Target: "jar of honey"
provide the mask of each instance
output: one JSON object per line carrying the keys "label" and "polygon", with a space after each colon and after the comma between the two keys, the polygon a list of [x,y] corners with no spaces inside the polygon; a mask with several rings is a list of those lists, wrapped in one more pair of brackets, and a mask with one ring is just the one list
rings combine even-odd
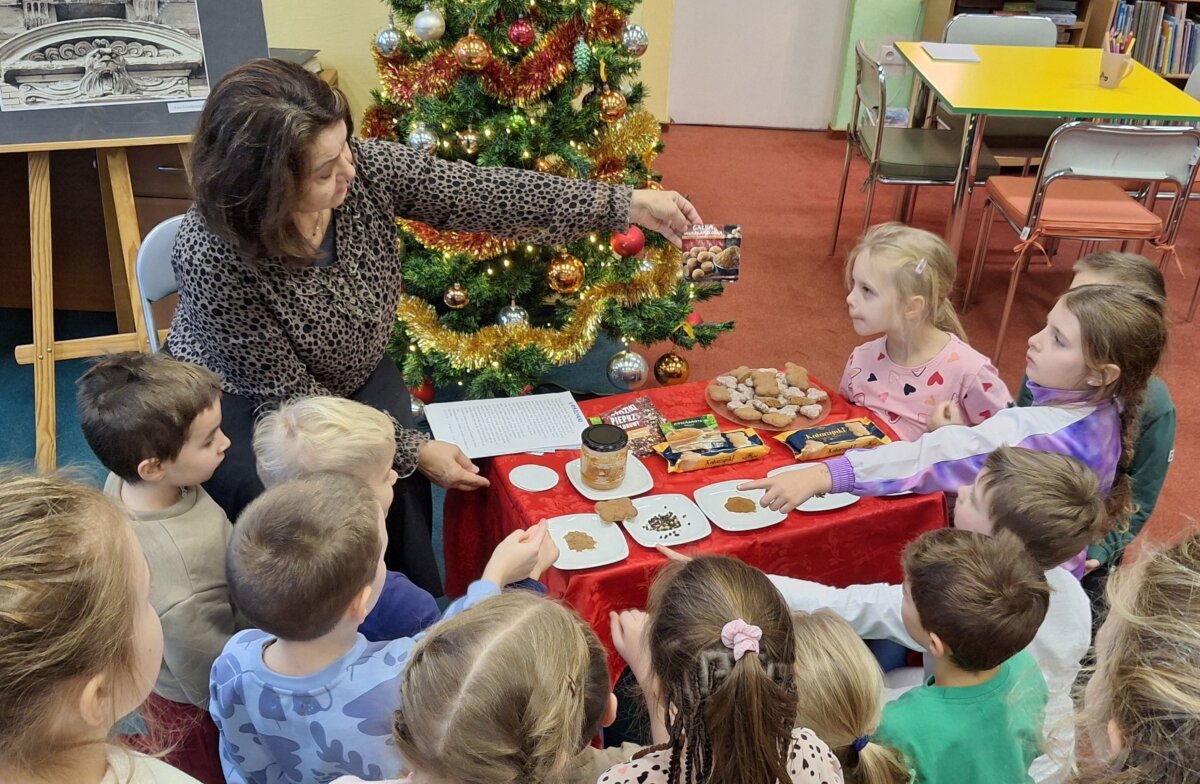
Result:
{"label": "jar of honey", "polygon": [[606,424],[597,424],[586,428],[582,434],[580,472],[583,482],[590,487],[597,490],[610,490],[619,486],[624,480],[628,453],[628,433],[619,427]]}

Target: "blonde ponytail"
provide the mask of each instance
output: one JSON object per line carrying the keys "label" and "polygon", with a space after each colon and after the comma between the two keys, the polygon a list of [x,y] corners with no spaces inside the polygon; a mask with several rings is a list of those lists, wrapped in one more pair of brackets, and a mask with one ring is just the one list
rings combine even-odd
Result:
{"label": "blonde ponytail", "polygon": [[794,615],[797,655],[796,667],[797,691],[804,696],[799,702],[796,724],[810,729],[826,742],[842,764],[844,778],[847,784],[908,784],[910,776],[901,756],[895,749],[880,744],[872,739],[881,719],[884,683],[878,663],[848,623],[828,610],[821,610],[811,614],[799,613]]}

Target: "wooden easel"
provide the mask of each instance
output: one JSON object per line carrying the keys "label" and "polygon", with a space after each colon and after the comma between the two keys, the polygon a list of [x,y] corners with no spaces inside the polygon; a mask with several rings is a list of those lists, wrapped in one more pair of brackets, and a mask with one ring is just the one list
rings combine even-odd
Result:
{"label": "wooden easel", "polygon": [[[34,385],[37,468],[46,471],[53,470],[57,464],[56,439],[55,361],[91,357],[113,352],[149,350],[136,275],[136,260],[141,241],[126,152],[127,147],[162,144],[179,144],[185,168],[190,164],[190,136],[175,136],[0,146],[0,153],[22,153],[27,155],[30,213],[33,343],[15,348],[17,364],[34,364]],[[59,150],[91,148],[96,151],[108,244],[111,276],[118,320],[119,334],[60,341],[54,340],[54,315],[50,196],[50,152]]]}

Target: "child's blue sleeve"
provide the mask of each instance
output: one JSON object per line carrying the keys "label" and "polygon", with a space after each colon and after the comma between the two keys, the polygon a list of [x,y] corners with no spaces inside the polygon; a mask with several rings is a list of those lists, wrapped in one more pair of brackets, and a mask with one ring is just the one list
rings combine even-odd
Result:
{"label": "child's blue sleeve", "polygon": [[412,583],[403,573],[389,571],[379,598],[375,606],[358,629],[369,641],[387,641],[414,636],[429,627],[442,616],[433,595]]}

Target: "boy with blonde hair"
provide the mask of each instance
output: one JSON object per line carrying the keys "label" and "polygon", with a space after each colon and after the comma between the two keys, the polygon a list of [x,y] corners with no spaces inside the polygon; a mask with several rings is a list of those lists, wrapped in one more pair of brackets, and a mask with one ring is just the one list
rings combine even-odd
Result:
{"label": "boy with blonde hair", "polygon": [[[329,396],[317,396],[290,401],[262,417],[255,428],[253,444],[259,476],[266,488],[319,472],[336,472],[359,478],[370,487],[386,512],[391,505],[397,475],[393,467],[396,448],[394,422],[387,414],[373,407],[349,399]],[[400,573],[389,571],[379,599],[360,630],[371,642],[413,636],[442,617],[434,597]],[[519,586],[545,592],[537,580],[557,557],[557,550],[547,536],[541,558],[528,580],[521,580]]]}
{"label": "boy with blonde hair", "polygon": [[[221,731],[221,760],[229,783],[327,781],[344,774],[377,781],[396,774],[403,764],[391,734],[402,674],[416,641],[410,637],[371,643],[358,630],[380,596],[387,573],[383,558],[388,538],[384,512],[374,492],[361,480],[343,473],[322,472],[268,487],[240,516],[226,555],[230,591],[240,610],[257,627],[234,635],[212,667],[210,712]],[[497,546],[482,575],[445,614],[455,614],[499,592],[503,585],[527,577],[536,564],[547,529],[543,523],[513,533]]]}
{"label": "boy with blonde hair", "polygon": [[221,429],[221,379],[208,369],[159,354],[122,353],[98,359],[77,382],[77,402],[83,434],[94,454],[109,472],[104,492],[121,500],[127,510],[152,572],[150,600],[160,620],[164,636],[163,661],[148,705],[168,730],[179,729],[178,737],[166,757],[169,762],[205,782],[221,782],[215,730],[207,715],[209,673],[213,662],[236,629],[224,567],[225,548],[233,531],[225,513],[201,487],[221,463],[230,442]]}
{"label": "boy with blonde hair", "polygon": [[[1045,620],[1028,647],[1050,690],[1045,723],[1046,753],[1035,761],[1030,772],[1038,784],[1062,784],[1073,769],[1074,741],[1072,689],[1090,644],[1091,612],[1088,598],[1079,583],[1061,564],[1088,544],[1100,540],[1109,525],[1096,472],[1069,456],[1004,446],[987,456],[974,484],[959,489],[955,511],[955,526],[987,535],[1003,530],[1015,535],[1042,568],[1052,591]],[[924,649],[908,632],[902,618],[903,586],[884,583],[834,588],[807,581],[772,575],[772,579],[794,611],[812,612],[827,607],[848,621],[863,639],[891,640],[912,650]]]}
{"label": "boy with blonde hair", "polygon": [[1028,782],[1030,764],[1041,752],[1047,687],[1034,659],[1025,649],[1043,623],[1051,594],[1043,570],[1014,535],[1004,530],[988,536],[973,531],[942,529],[925,533],[906,548],[903,558],[905,577],[902,615],[908,634],[933,656],[933,677],[885,707],[877,739],[903,753],[920,784],[979,784]]}
{"label": "boy with blonde hair", "polygon": [[[266,488],[319,472],[331,471],[356,477],[368,484],[386,513],[391,506],[397,474],[393,467],[396,449],[394,421],[378,408],[340,397],[318,396],[291,401],[264,415],[255,426],[253,445],[259,477]],[[387,640],[413,636],[436,622],[442,616],[435,599],[400,572],[388,571],[380,597],[360,630],[369,641]]]}

